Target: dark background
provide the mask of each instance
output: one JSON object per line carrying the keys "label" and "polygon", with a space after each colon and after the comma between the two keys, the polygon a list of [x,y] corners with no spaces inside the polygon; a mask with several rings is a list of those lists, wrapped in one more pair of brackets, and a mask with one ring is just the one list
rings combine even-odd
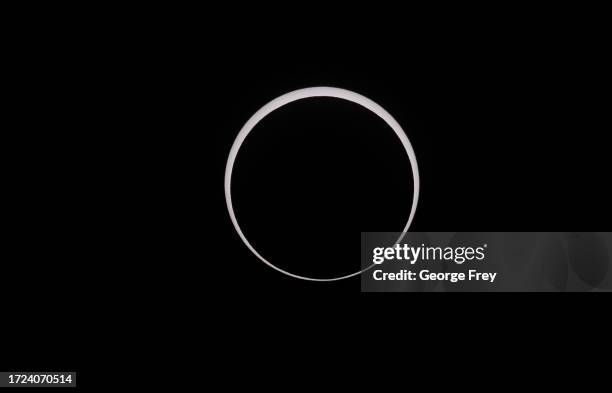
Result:
{"label": "dark background", "polygon": [[[207,347],[207,329],[231,331],[231,343],[268,345],[257,333],[273,315],[275,333],[302,322],[306,330],[294,333],[298,343],[318,332],[331,339],[347,332],[370,333],[356,321],[384,319],[397,313],[428,321],[440,313],[448,323],[460,308],[411,303],[410,310],[397,309],[398,302],[358,301],[359,278],[336,283],[311,283],[290,279],[262,264],[242,244],[229,221],[223,193],[223,177],[228,151],[241,126],[260,106],[283,93],[307,86],[328,85],[356,91],[378,102],[400,122],[416,149],[423,188],[413,227],[416,231],[604,231],[609,222],[607,119],[603,110],[609,83],[599,23],[581,23],[530,12],[504,23],[497,12],[472,23],[445,9],[426,16],[382,7],[368,7],[357,13],[295,6],[297,8],[222,13],[214,9],[199,12],[140,9],[137,13],[115,12],[112,18],[95,18],[101,10],[62,22],[30,9],[7,35],[8,95],[4,153],[8,218],[2,292],[11,313],[6,319],[5,369],[77,369],[84,384],[97,385],[100,367],[126,368],[147,363],[194,367],[187,355],[163,356],[183,348],[200,353]],[[339,252],[349,255],[361,231],[400,231],[411,202],[409,171],[392,133],[373,116],[349,104],[326,100],[298,103],[270,116],[245,144],[236,168],[236,206],[245,231],[284,266],[323,275],[350,268],[352,259],[338,257]],[[346,330],[315,317],[333,317],[356,323]],[[542,299],[531,311],[551,309]],[[330,260],[313,259],[315,247]],[[486,307],[483,301],[472,304],[476,313]],[[346,142],[344,133],[356,135]]]}

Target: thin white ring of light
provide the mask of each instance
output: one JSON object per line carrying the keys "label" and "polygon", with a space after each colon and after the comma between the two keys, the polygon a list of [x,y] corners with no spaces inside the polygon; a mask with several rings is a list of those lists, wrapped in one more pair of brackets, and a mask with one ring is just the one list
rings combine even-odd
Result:
{"label": "thin white ring of light", "polygon": [[374,266],[374,264],[359,271],[344,276],[326,279],[305,277],[288,272],[276,266],[261,256],[249,242],[239,226],[233,208],[231,194],[231,181],[234,164],[239,150],[248,135],[259,122],[273,111],[292,102],[302,99],[317,97],[332,97],[347,100],[360,105],[376,114],[390,126],[399,138],[410,160],[414,182],[413,198],[411,210],[407,223],[400,237],[396,243],[399,243],[409,229],[415,214],[419,195],[419,174],[415,152],[407,136],[397,121],[383,108],[375,102],[364,96],[348,90],[331,87],[312,87],[292,91],[274,99],[261,108],[247,121],[238,134],[231,148],[226,166],[225,177],[225,197],[231,220],[239,236],[252,253],[267,265],[280,272],[294,278],[311,281],[327,282],[340,280],[352,277],[360,274]]}

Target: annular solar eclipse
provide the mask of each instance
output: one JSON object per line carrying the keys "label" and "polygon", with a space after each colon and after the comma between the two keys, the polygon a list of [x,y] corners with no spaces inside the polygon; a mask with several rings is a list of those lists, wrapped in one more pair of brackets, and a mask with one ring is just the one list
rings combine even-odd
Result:
{"label": "annular solar eclipse", "polygon": [[248,135],[259,122],[273,111],[295,101],[303,99],[319,97],[328,97],[346,100],[358,104],[374,113],[388,124],[398,137],[404,148],[411,164],[414,188],[410,214],[399,241],[408,230],[414,218],[419,196],[419,174],[415,152],[407,136],[397,121],[382,107],[368,98],[355,92],[339,88],[329,87],[311,87],[292,91],[276,98],[266,104],[253,114],[239,132],[231,148],[226,166],[224,185],[226,204],[234,227],[240,237],[249,250],[263,262],[274,269],[291,277],[311,281],[335,281],[357,276],[372,266],[342,276],[329,278],[314,278],[297,275],[279,268],[259,254],[257,250],[251,245],[239,226],[232,203],[231,191],[232,171],[240,148]]}

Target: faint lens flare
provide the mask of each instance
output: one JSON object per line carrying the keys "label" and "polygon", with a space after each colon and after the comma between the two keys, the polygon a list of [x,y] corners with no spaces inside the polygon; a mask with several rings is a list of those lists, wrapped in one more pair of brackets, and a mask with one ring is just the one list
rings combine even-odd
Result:
{"label": "faint lens flare", "polygon": [[289,103],[302,99],[317,97],[329,97],[347,100],[360,105],[374,113],[382,119],[391,127],[398,137],[406,151],[411,165],[414,182],[413,199],[410,215],[398,242],[400,241],[408,230],[414,217],[419,197],[419,174],[415,152],[407,136],[397,121],[383,108],[368,98],[352,91],[331,87],[312,87],[292,91],[274,99],[261,108],[247,121],[238,134],[229,153],[225,174],[225,196],[228,210],[234,227],[242,240],[252,253],[267,265],[288,276],[304,280],[321,282],[341,280],[358,275],[372,267],[375,264],[356,272],[338,277],[325,279],[305,277],[288,272],[274,265],[259,254],[249,242],[240,227],[236,218],[232,203],[231,192],[231,183],[233,167],[239,150],[247,136],[260,121],[275,110]]}

